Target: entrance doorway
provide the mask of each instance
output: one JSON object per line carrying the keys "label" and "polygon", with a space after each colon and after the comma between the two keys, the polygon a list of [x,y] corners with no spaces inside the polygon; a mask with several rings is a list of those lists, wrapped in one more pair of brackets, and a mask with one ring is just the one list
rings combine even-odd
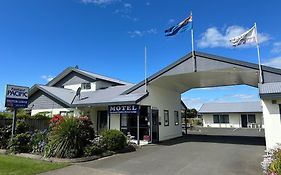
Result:
{"label": "entrance doorway", "polygon": [[107,129],[107,111],[98,111],[97,114],[98,118],[97,116],[97,131],[101,131]]}
{"label": "entrance doorway", "polygon": [[160,142],[159,141],[159,111],[154,109],[152,109],[152,143]]}
{"label": "entrance doorway", "polygon": [[243,128],[247,128],[248,126],[247,127],[248,123],[247,115],[241,115],[241,124]]}

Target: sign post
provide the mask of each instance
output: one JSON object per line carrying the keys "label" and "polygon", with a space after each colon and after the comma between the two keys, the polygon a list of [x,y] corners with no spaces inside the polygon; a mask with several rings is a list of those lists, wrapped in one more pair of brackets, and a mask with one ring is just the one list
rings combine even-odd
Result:
{"label": "sign post", "polygon": [[16,115],[18,107],[19,108],[27,108],[28,106],[28,94],[29,88],[27,87],[12,85],[7,85],[6,88],[6,94],[5,103],[5,107],[9,107],[14,109],[13,113],[14,113],[13,117],[12,130],[12,137],[15,133],[16,125],[16,119],[17,121]]}

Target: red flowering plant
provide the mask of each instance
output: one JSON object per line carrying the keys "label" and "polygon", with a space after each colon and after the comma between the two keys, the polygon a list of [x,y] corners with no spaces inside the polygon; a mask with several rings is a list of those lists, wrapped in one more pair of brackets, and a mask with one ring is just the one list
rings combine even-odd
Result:
{"label": "red flowering plant", "polygon": [[56,127],[58,125],[62,122],[64,121],[64,120],[63,116],[62,116],[58,114],[56,116],[55,114],[51,120],[50,119],[49,127],[52,128]]}
{"label": "red flowering plant", "polygon": [[82,134],[81,132],[82,137],[88,138],[87,139],[85,139],[89,141],[94,139],[95,138],[95,134],[92,121],[90,120],[88,116],[81,116],[77,119],[79,119],[80,125],[82,129]]}

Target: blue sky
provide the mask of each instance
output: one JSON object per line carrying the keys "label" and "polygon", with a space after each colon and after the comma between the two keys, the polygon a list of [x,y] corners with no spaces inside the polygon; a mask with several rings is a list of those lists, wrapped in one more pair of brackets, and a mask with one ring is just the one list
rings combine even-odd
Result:
{"label": "blue sky", "polygon": [[[261,56],[263,64],[281,68],[281,30],[280,10],[281,2],[277,0],[266,1],[260,0],[255,2],[242,0],[228,1],[215,0],[211,1],[203,0],[177,0],[173,1],[151,0],[134,1],[130,0],[11,0],[0,2],[0,58],[1,62],[0,77],[0,100],[0,109],[3,109],[5,84],[14,84],[30,86],[36,83],[44,84],[50,79],[58,74],[67,67],[77,65],[83,69],[136,83],[143,79],[143,49],[146,44],[148,48],[148,74],[150,75],[191,51],[190,38],[189,32],[179,34],[173,37],[165,37],[163,31],[186,17],[192,9],[193,15],[196,50],[257,63],[257,55],[255,47],[251,46],[232,49],[228,42],[229,37],[237,35],[248,29],[257,21],[259,36],[261,43]],[[258,100],[258,93],[256,88],[244,86],[234,86],[191,90],[183,94],[183,98],[189,107],[199,107],[203,102],[222,101],[247,101]]]}

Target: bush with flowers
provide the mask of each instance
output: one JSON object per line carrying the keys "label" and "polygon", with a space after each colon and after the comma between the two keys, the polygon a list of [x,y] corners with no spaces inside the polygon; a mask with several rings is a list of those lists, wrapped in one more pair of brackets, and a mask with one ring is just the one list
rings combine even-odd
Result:
{"label": "bush with flowers", "polygon": [[261,163],[264,174],[269,175],[281,175],[281,144],[278,144],[275,148],[271,149],[268,152],[267,150],[265,156],[264,154],[264,159],[262,163]]}
{"label": "bush with flowers", "polygon": [[94,138],[94,129],[90,120],[86,117],[63,117],[56,114],[50,122],[50,130],[48,136],[48,142],[45,149],[44,156],[47,157],[70,158],[82,157],[84,148],[90,143],[90,140]]}

